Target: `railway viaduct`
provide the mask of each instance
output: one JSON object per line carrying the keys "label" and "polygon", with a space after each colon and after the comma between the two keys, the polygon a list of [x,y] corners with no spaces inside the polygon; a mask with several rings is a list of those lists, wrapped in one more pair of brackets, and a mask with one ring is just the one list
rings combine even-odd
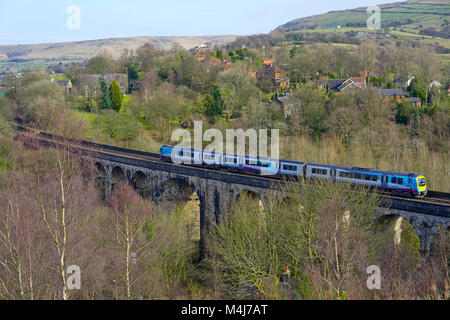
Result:
{"label": "railway viaduct", "polygon": [[[116,183],[126,180],[134,186],[142,196],[148,197],[157,202],[162,200],[177,201],[189,198],[193,193],[199,199],[200,213],[200,226],[201,240],[204,231],[212,225],[219,223],[221,219],[234,202],[243,192],[258,197],[264,204],[270,193],[277,193],[284,186],[286,182],[260,177],[242,175],[198,168],[175,165],[158,161],[144,160],[107,153],[96,153],[94,161],[97,167],[98,177],[104,183],[107,197]],[[389,219],[394,226],[395,236],[399,238],[402,230],[400,224],[403,219],[411,224],[419,237],[422,252],[429,251],[440,226],[446,229],[450,228],[450,206],[424,202],[416,200],[385,197],[382,201],[384,205],[375,212],[377,216]]]}
{"label": "railway viaduct", "polygon": [[[163,162],[159,160],[159,155],[140,151],[82,141],[78,141],[70,147],[76,152],[94,161],[96,167],[97,181],[104,186],[104,196],[108,197],[116,184],[123,181],[127,181],[134,186],[141,195],[157,202],[165,200],[172,201],[186,201],[193,196],[198,199],[200,215],[200,240],[204,239],[203,235],[210,227],[219,223],[233,203],[241,194],[246,193],[258,198],[264,203],[270,194],[282,192],[281,188],[286,185],[284,181],[262,177],[245,175],[195,167],[183,166]],[[401,222],[404,220],[410,223],[418,235],[422,253],[430,251],[434,238],[441,226],[448,231],[450,227],[450,206],[443,204],[410,199],[382,196],[382,202],[376,213],[375,219],[387,219],[394,227],[396,241],[399,241],[401,233]],[[55,136],[41,133],[41,144],[49,146],[56,144],[46,139],[55,139]]]}

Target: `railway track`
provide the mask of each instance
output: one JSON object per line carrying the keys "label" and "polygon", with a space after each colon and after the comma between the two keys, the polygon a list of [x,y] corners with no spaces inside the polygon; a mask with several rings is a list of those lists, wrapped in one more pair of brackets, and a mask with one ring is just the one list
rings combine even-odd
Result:
{"label": "railway track", "polygon": [[[17,131],[29,133],[39,136],[39,140],[46,141],[50,144],[63,141],[72,143],[70,144],[82,148],[89,152],[96,153],[100,153],[120,156],[130,158],[153,161],[164,163],[160,158],[160,154],[136,150],[113,146],[86,141],[73,139],[65,139],[59,136],[19,126]],[[438,204],[450,206],[450,193],[434,191],[429,191],[427,196],[422,198],[408,199],[409,201],[413,201],[419,203],[425,203]],[[273,177],[264,177],[257,175],[251,175],[252,177],[280,182],[280,179]],[[405,199],[389,194],[391,193],[380,192],[383,196],[394,199]],[[238,176],[248,177],[248,174],[236,173],[231,173]],[[201,168],[194,166],[189,166],[203,170],[215,170],[213,169]],[[173,164],[175,166],[179,165]]]}

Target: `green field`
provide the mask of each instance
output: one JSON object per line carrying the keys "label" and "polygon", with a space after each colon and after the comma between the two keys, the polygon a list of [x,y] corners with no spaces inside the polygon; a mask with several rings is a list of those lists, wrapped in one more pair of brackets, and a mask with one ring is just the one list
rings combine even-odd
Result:
{"label": "green field", "polygon": [[[404,2],[380,6],[381,10],[381,21],[382,27],[388,26],[405,29],[408,33],[414,33],[418,34],[420,27],[425,28],[431,26],[440,29],[441,25],[446,19],[450,21],[450,3],[420,3]],[[327,26],[338,25],[345,27],[360,27],[365,25],[370,15],[364,7],[358,9],[339,11],[334,11],[324,14],[294,20],[280,27],[286,30],[299,30],[314,26],[320,29]]]}

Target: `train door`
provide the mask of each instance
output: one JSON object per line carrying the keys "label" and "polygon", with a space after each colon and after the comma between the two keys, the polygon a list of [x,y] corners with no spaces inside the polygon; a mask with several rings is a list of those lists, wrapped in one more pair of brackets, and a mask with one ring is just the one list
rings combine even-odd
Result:
{"label": "train door", "polygon": [[383,189],[389,189],[389,177],[387,176],[382,176],[382,180],[380,181],[382,181],[381,186]]}
{"label": "train door", "polygon": [[331,177],[334,182],[338,181],[337,180],[337,170],[335,169],[331,169]]}

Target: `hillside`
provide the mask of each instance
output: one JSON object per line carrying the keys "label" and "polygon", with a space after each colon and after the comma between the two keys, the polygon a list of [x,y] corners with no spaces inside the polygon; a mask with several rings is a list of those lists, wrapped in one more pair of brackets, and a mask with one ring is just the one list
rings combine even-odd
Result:
{"label": "hillside", "polygon": [[4,45],[0,46],[0,72],[8,70],[13,71],[21,71],[27,68],[45,67],[46,64],[58,62],[62,62],[83,61],[93,56],[101,50],[108,50],[114,57],[118,58],[124,49],[136,49],[144,44],[149,43],[160,49],[169,49],[176,43],[187,49],[203,44],[214,47],[215,44],[221,45],[235,40],[237,36],[231,35],[221,35],[223,36],[157,37],[140,37],[118,38],[73,42],[26,45]]}
{"label": "hillside", "polygon": [[[407,32],[419,34],[427,34],[424,30],[430,27],[440,32],[439,36],[445,38],[449,38],[448,24],[445,20],[450,20],[450,3],[446,0],[436,0],[432,1],[420,0],[409,0],[411,1],[393,3],[381,5],[381,19],[382,27],[399,27]],[[287,23],[277,28],[277,30],[288,31],[310,29],[320,29],[325,27],[338,25],[342,27],[365,27],[369,16],[366,10],[367,7],[339,11],[333,11],[323,14],[297,19]]]}

